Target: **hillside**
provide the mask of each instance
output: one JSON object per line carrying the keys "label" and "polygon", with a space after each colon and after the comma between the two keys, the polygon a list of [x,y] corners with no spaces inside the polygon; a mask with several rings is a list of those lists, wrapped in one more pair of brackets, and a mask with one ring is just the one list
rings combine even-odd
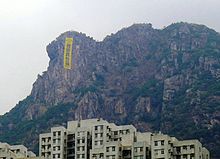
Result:
{"label": "hillside", "polygon": [[[35,81],[31,94],[25,100],[21,101],[8,113],[0,117],[0,141],[6,141],[10,143],[21,142],[37,151],[38,133],[45,132],[52,126],[57,125],[65,125],[67,120],[83,119],[96,117],[100,117],[118,124],[133,124],[141,131],[161,131],[170,135],[174,135],[180,139],[198,138],[211,152],[213,157],[219,158],[220,138],[220,34],[209,28],[203,25],[183,23],[175,23],[161,30],[152,28],[151,24],[135,24],[116,33],[106,37],[103,41],[98,42],[82,33],[72,31],[63,33],[47,46],[47,52],[50,59],[49,66],[46,72]],[[77,58],[74,62],[74,66],[72,70],[65,70],[63,67],[63,59],[64,41],[66,37],[74,37],[73,51],[75,54],[78,46],[79,48]]]}

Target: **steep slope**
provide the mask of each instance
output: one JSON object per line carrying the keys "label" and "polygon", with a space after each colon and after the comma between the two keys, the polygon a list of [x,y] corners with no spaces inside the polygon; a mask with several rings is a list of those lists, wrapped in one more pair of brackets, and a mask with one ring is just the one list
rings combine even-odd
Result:
{"label": "steep slope", "polygon": [[[213,156],[219,157],[218,150],[220,147],[220,109],[219,102],[220,96],[219,91],[220,85],[219,81],[220,75],[220,34],[202,25],[183,23],[175,23],[162,30],[153,29],[150,24],[135,24],[116,33],[106,37],[102,42],[98,42],[89,37],[84,34],[76,32],[67,32],[62,34],[47,46],[47,50],[50,61],[48,69],[42,76],[39,75],[37,80],[33,85],[32,93],[25,100],[20,102],[8,113],[0,117],[0,140],[10,142],[21,142],[37,150],[37,146],[38,134],[45,131],[56,124],[65,125],[67,120],[101,117],[107,120],[115,122],[119,124],[134,124],[139,130],[156,131],[160,130],[165,133],[186,139],[191,138],[198,138],[213,152]],[[65,37],[74,37],[73,53],[78,53],[72,70],[67,70],[63,69],[63,57],[64,41]]]}

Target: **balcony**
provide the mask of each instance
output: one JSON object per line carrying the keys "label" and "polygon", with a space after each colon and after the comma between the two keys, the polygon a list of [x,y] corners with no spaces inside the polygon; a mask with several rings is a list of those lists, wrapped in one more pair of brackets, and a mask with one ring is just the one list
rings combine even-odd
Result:
{"label": "balcony", "polygon": [[173,153],[175,155],[181,155],[181,151],[178,151],[174,150]]}
{"label": "balcony", "polygon": [[182,149],[181,154],[191,154],[195,153],[195,150],[193,149],[186,149],[188,150]]}
{"label": "balcony", "polygon": [[131,159],[131,150],[124,150],[122,151],[123,159]]}

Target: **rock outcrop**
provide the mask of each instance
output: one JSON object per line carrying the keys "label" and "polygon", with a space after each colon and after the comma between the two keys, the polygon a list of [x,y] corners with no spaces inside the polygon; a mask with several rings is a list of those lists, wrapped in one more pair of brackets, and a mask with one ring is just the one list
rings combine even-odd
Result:
{"label": "rock outcrop", "polygon": [[[160,131],[176,136],[181,139],[197,138],[211,150],[214,157],[219,158],[218,150],[220,147],[220,85],[219,81],[220,75],[220,34],[202,25],[183,23],[175,23],[161,30],[154,29],[151,24],[135,24],[116,33],[106,37],[103,41],[98,42],[82,33],[74,32],[65,32],[47,46],[47,51],[50,61],[47,71],[41,76],[39,75],[37,80],[33,85],[32,93],[25,100],[20,102],[8,113],[0,117],[0,140],[11,143],[15,141],[24,143],[37,150],[38,133],[44,132],[52,126],[57,125],[65,125],[67,120],[72,120],[88,118],[101,117],[107,120],[120,124],[134,124],[140,131]],[[73,54],[73,67],[70,71],[63,68],[63,59],[64,41],[66,37],[74,37]]]}

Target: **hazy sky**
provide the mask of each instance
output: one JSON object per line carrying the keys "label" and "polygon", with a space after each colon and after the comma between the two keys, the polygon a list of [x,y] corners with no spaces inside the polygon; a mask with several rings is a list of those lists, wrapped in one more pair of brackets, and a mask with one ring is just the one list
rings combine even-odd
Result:
{"label": "hazy sky", "polygon": [[0,82],[0,114],[3,114],[11,109],[19,101],[23,99],[30,94],[33,82],[36,80],[37,75],[45,71],[48,65],[48,57],[45,49],[48,44],[60,34],[68,30],[74,30],[83,32],[93,37],[98,40],[102,40],[105,36],[122,28],[130,25],[134,23],[152,23],[154,28],[162,28],[174,22],[183,21],[204,24],[220,32],[220,0],[0,0],[0,71],[1,75]]}

